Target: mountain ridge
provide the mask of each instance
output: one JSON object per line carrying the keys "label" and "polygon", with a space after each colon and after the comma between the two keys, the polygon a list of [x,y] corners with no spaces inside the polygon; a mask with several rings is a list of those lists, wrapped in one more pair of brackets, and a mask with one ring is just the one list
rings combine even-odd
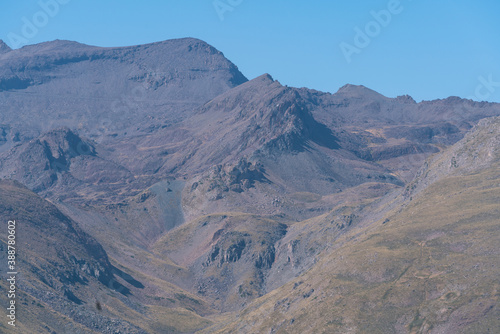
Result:
{"label": "mountain ridge", "polygon": [[[362,85],[344,85],[335,94],[283,85],[267,73],[249,80],[221,52],[201,40],[186,38],[135,46],[103,48],[59,40],[0,53],[0,178],[17,180],[37,194],[12,181],[0,181],[1,210],[23,217],[25,206],[45,234],[63,224],[74,227],[57,230],[62,241],[56,253],[35,248],[33,257],[42,264],[53,260],[70,273],[53,278],[52,267],[35,264],[32,279],[39,286],[52,281],[51,294],[72,312],[67,320],[65,311],[28,287],[21,287],[29,303],[44,303],[47,312],[30,307],[53,331],[60,332],[67,323],[84,331],[110,332],[109,322],[116,318],[118,331],[142,333],[245,333],[266,332],[289,333],[439,333],[444,331],[482,333],[487,326],[495,328],[497,268],[486,265],[495,260],[497,197],[498,137],[500,104],[475,102],[454,97],[418,103],[408,95],[390,99]],[[104,283],[87,275],[88,286],[78,280],[79,262],[66,261],[66,255],[81,246],[71,238],[74,230],[88,237],[90,247],[107,259]],[[5,210],[9,192],[26,194],[24,198]],[[50,249],[51,236],[43,236],[38,241]],[[26,321],[33,333],[39,329],[30,319]],[[482,290],[475,295],[473,284]]]}
{"label": "mountain ridge", "polygon": [[0,55],[7,53],[13,50],[4,42],[4,41],[0,39]]}
{"label": "mountain ridge", "polygon": [[[494,260],[498,255],[498,225],[496,221],[499,211],[497,200],[500,195],[498,184],[498,154],[492,157],[493,163],[480,166],[469,164],[460,178],[453,174],[443,173],[431,183],[425,183],[418,193],[413,193],[413,198],[401,197],[402,188],[367,207],[368,212],[359,212],[360,218],[354,227],[339,237],[333,245],[311,269],[270,293],[251,302],[240,312],[232,314],[229,321],[218,323],[200,332],[205,333],[257,332],[296,333],[315,333],[319,331],[338,333],[484,333],[499,328],[498,285],[498,268]],[[499,117],[482,121],[471,133],[452,147],[428,159],[429,166],[436,161],[446,160],[458,150],[468,150],[474,146],[498,140]],[[374,208],[379,214],[373,214]]]}

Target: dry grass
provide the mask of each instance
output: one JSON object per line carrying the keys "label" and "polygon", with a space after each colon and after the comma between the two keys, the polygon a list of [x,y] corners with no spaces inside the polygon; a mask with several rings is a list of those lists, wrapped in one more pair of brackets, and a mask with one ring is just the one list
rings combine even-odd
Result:
{"label": "dry grass", "polygon": [[[434,184],[399,212],[395,210],[388,214],[389,222],[375,221],[353,240],[330,253],[308,272],[286,285],[257,300],[239,314],[239,318],[211,327],[202,333],[266,332],[273,328],[276,333],[382,333],[479,333],[494,332],[500,328],[498,303],[500,239],[500,174],[496,165],[479,173],[461,177],[449,177]],[[351,239],[354,235],[345,235],[338,242]],[[294,282],[305,282],[294,289]]]}

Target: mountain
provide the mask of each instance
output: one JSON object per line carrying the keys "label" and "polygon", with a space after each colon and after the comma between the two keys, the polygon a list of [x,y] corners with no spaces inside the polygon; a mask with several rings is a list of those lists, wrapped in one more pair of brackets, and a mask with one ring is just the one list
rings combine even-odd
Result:
{"label": "mountain", "polygon": [[[93,308],[97,294],[92,292],[99,285],[107,286],[113,284],[113,270],[106,253],[99,243],[83,231],[71,220],[65,216],[52,205],[16,182],[10,181],[0,181],[0,213],[5,217],[16,221],[16,232],[17,266],[19,273],[17,287],[19,291],[16,302],[24,317],[19,316],[18,324],[25,331],[40,332],[49,329],[64,328],[80,330],[82,322],[94,321],[101,326],[109,326],[112,321],[106,317],[94,315],[92,320],[85,321],[80,318],[89,312],[78,306],[88,302]],[[7,264],[7,234],[1,238],[2,262]],[[65,320],[64,317],[76,312],[80,313],[79,319]],[[117,328],[127,329],[131,326],[124,321],[117,321]],[[8,291],[5,280],[1,280],[2,288]],[[38,318],[40,322],[30,322],[34,318]],[[7,305],[6,295],[1,297]],[[2,323],[4,330],[8,327]]]}
{"label": "mountain", "polygon": [[[105,48],[58,40],[12,50],[0,44],[0,151],[0,165],[5,211],[34,225],[24,232],[39,242],[20,245],[31,251],[24,259],[26,281],[57,296],[50,300],[24,284],[20,289],[30,303],[44,305],[45,309],[30,309],[31,315],[22,324],[28,333],[43,330],[34,319],[42,319],[50,330],[91,332],[206,333],[263,332],[302,333],[332,332],[337,333],[478,333],[498,329],[496,300],[497,266],[487,267],[494,262],[498,232],[492,217],[496,216],[499,104],[453,98],[416,103],[409,95],[390,99],[364,86],[344,85],[335,94],[283,85],[267,73],[248,81],[223,54],[203,41],[187,38],[129,47]],[[78,265],[84,261],[99,267],[104,276],[92,276]]]}
{"label": "mountain", "polygon": [[1,40],[0,41],[0,55],[11,51],[11,48]]}
{"label": "mountain", "polygon": [[466,134],[463,140],[441,154],[437,155],[426,161],[417,174],[414,180],[406,186],[405,192],[406,197],[412,196],[424,189],[444,176],[458,176],[481,172],[484,169],[493,167],[499,159],[499,153],[498,148],[500,144],[499,122],[500,118],[487,118],[480,121],[476,127]]}
{"label": "mountain", "polygon": [[[160,280],[149,281],[143,273],[135,273],[115,267],[100,243],[81,229],[79,225],[65,215],[53,205],[15,181],[0,180],[0,215],[16,221],[17,278],[17,316],[16,329],[23,333],[61,332],[82,333],[114,333],[118,331],[129,333],[143,333],[156,332],[160,328],[167,333],[183,333],[206,327],[210,322],[199,315],[206,315],[212,312],[206,303],[185,291]],[[7,233],[0,238],[1,261],[7,265]],[[1,280],[0,285],[3,291],[8,291],[7,280]],[[1,296],[2,304],[8,305],[7,293]],[[7,331],[8,326],[4,321],[0,326],[2,332]],[[137,314],[138,310],[149,318],[147,322]]]}
{"label": "mountain", "polygon": [[81,137],[68,128],[58,128],[48,132],[33,140],[19,144],[4,154],[5,159],[0,163],[1,169],[0,173],[4,178],[15,179],[37,192],[46,196],[53,196],[59,200],[69,196],[78,198],[87,193],[95,197],[98,192],[110,194],[125,186],[130,191],[137,182],[130,171],[106,158],[106,152],[101,152],[93,141]]}
{"label": "mountain", "polygon": [[500,234],[498,225],[500,189],[498,172],[500,157],[497,144],[500,132],[500,117],[483,121],[460,142],[428,161],[424,174],[414,182],[426,184],[412,199],[402,200],[402,190],[390,196],[389,201],[398,201],[397,205],[391,204],[387,199],[376,202],[361,213],[362,217],[354,228],[334,240],[318,262],[310,270],[270,293],[258,299],[229,319],[201,332],[203,333],[262,332],[285,333],[481,333],[495,332],[500,327],[498,264]]}
{"label": "mountain", "polygon": [[[16,145],[43,139],[46,132],[63,127],[67,128],[99,149],[107,164],[116,166],[118,178],[112,183],[114,192],[136,194],[162,179],[199,176],[215,165],[232,165],[243,157],[253,163],[260,163],[276,184],[294,191],[312,191],[324,194],[360,184],[369,179],[399,184],[410,181],[426,157],[459,140],[479,119],[500,114],[500,108],[497,104],[479,103],[456,98],[418,103],[409,97],[387,98],[363,86],[346,85],[334,94],[283,86],[266,74],[249,82],[219,51],[199,40],[188,38],[130,47],[101,48],[60,40],[25,47],[5,53],[0,59],[0,77],[4,87],[0,92],[0,150],[6,153]],[[87,157],[82,161],[74,161],[75,173],[95,174],[101,169],[100,160]],[[59,196],[74,198],[75,181],[69,187],[57,190]],[[141,179],[140,186],[133,189],[128,185],[131,175]],[[48,192],[55,182],[49,181],[40,191]],[[72,179],[82,180],[83,175],[72,175]],[[102,191],[100,185],[89,198]],[[26,82],[20,87],[8,82]],[[312,181],[303,175],[316,175]],[[292,178],[296,180],[293,184],[284,181]],[[124,198],[114,196],[116,202]]]}
{"label": "mountain", "polygon": [[26,46],[0,55],[0,106],[3,111],[0,118],[0,124],[8,124],[8,135],[4,144],[10,144],[26,139],[32,139],[44,131],[63,126],[80,129],[84,135],[104,139],[109,135],[115,136],[147,129],[152,123],[161,125],[183,118],[190,109],[204,103],[223,92],[242,83],[247,80],[223,54],[204,42],[189,38],[137,46],[116,48],[102,48],[61,40]]}

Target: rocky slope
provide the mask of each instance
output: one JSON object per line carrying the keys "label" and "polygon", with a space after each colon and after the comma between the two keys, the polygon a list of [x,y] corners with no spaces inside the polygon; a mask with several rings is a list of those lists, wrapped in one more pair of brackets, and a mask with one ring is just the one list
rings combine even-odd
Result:
{"label": "rocky slope", "polygon": [[[57,208],[12,181],[3,184],[6,211],[33,223],[27,235],[42,235],[36,243],[22,246],[34,250],[26,258],[26,280],[56,296],[50,300],[23,286],[27,299],[48,309],[31,309],[25,324],[27,332],[40,331],[32,320],[41,317],[48,328],[58,331],[62,325],[83,331],[168,332],[312,332],[365,333],[476,332],[498,328],[495,286],[498,266],[487,267],[495,257],[497,178],[498,119],[484,117],[500,115],[500,105],[454,98],[417,103],[410,97],[387,98],[363,86],[346,85],[334,94],[284,86],[267,74],[249,81],[219,51],[197,39],[182,39],[131,47],[99,48],[66,41],[55,41],[12,50],[0,42],[0,178],[14,179],[52,202]],[[93,276],[68,259],[68,253],[100,267],[106,279]],[[99,257],[85,249],[87,243],[100,249]],[[9,205],[9,193],[24,194]],[[81,275],[83,283],[68,284]],[[33,208],[26,217],[22,207]],[[69,228],[54,231],[59,223]],[[63,309],[54,305],[64,299]],[[62,241],[55,246],[53,235]]]}
{"label": "rocky slope", "polygon": [[[0,216],[16,221],[17,277],[17,295],[16,299],[18,320],[15,328],[23,333],[59,332],[68,333],[114,333],[118,331],[128,333],[144,333],[155,332],[160,328],[170,333],[188,332],[205,327],[211,322],[196,314],[207,315],[212,311],[204,302],[184,291],[160,280],[152,280],[142,273],[134,273],[130,274],[111,264],[107,254],[99,243],[53,205],[14,181],[1,180],[0,185]],[[0,258],[3,263],[7,264],[7,235],[3,234],[0,240]],[[7,282],[3,279],[0,283],[3,291],[7,291]],[[3,321],[0,326],[2,332],[8,330],[8,325]],[[2,305],[7,303],[7,294],[1,294]],[[145,322],[144,315],[150,320]]]}
{"label": "rocky slope", "polygon": [[[424,185],[411,199],[402,200],[402,191],[376,202],[360,214],[362,218],[352,230],[335,240],[332,246],[309,271],[251,304],[232,318],[203,331],[207,333],[259,332],[290,333],[493,333],[500,328],[498,300],[499,274],[498,258],[499,228],[498,224],[500,191],[498,170],[500,162],[496,143],[499,137],[500,118],[483,120],[470,134],[451,148],[429,160],[424,174],[415,180]],[[448,166],[453,155],[461,161],[462,167]]]}
{"label": "rocky slope", "polygon": [[[53,206],[16,182],[8,181],[0,181],[0,214],[7,219],[16,221],[16,238],[18,281],[18,296],[17,301],[20,327],[26,332],[40,332],[48,329],[57,330],[73,328],[77,331],[94,323],[96,328],[104,328],[113,323],[122,330],[129,329],[133,332],[138,332],[133,325],[122,320],[113,320],[97,313],[92,315],[92,319],[84,319],[85,315],[91,315],[97,298],[91,291],[100,285],[106,287],[116,284],[116,288],[125,288],[114,279],[113,269],[103,248],[91,237]],[[6,263],[7,235],[3,234],[1,240],[1,251],[2,263]],[[40,319],[40,323],[30,322],[34,317]],[[79,305],[90,305],[90,310]],[[6,283],[2,280],[2,287],[6,289]],[[51,315],[50,312],[57,312],[58,316]],[[72,314],[78,315],[64,320]],[[4,302],[7,296],[1,295]],[[8,328],[2,322],[3,329]]]}
{"label": "rocky slope", "polygon": [[223,54],[207,44],[197,39],[187,38],[144,45],[118,48],[101,48],[60,40],[27,46],[16,50],[2,49],[0,56],[0,124],[8,124],[6,141],[3,146],[8,147],[21,140],[34,138],[42,132],[62,126],[78,129],[86,136],[91,136],[101,140],[111,137],[143,131],[154,125],[160,126],[183,118],[190,109],[202,104],[223,92],[242,83],[247,80]]}

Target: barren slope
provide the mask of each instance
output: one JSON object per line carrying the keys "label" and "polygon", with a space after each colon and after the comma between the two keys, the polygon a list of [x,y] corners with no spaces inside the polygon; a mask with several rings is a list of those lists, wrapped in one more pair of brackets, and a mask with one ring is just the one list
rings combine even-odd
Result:
{"label": "barren slope", "polygon": [[[335,241],[334,245],[311,270],[291,282],[259,299],[224,323],[202,332],[207,333],[252,333],[256,332],[297,333],[481,333],[494,332],[500,328],[498,300],[499,294],[499,255],[500,177],[499,173],[500,157],[497,142],[500,136],[500,118],[483,121],[470,135],[442,154],[429,161],[428,175],[419,181],[436,174],[440,175],[410,200],[396,199],[398,206],[385,201],[386,211],[382,217],[367,213],[363,221],[349,233]],[[455,167],[454,157],[462,162],[462,167]],[[476,161],[468,157],[477,157]]]}

